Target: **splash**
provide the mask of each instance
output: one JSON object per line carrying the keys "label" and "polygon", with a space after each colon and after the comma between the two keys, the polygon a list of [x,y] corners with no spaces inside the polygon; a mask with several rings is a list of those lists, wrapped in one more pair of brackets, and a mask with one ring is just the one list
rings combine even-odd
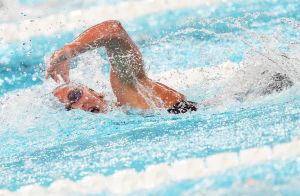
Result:
{"label": "splash", "polygon": [[[298,145],[282,144],[299,135],[299,55],[297,11],[293,11],[293,6],[289,6],[290,12],[286,12],[280,8],[286,7],[285,1],[277,6],[273,1],[259,2],[266,7],[247,6],[252,3],[223,5],[219,7],[192,9],[160,13],[156,11],[181,8],[184,1],[171,3],[155,1],[154,7],[148,2],[135,2],[136,8],[141,11],[135,14],[121,12],[116,17],[127,17],[125,27],[140,47],[144,55],[149,76],[185,94],[192,101],[202,102],[208,99],[217,99],[217,104],[209,108],[203,108],[195,113],[180,116],[168,115],[166,111],[155,112],[148,115],[132,114],[117,110],[107,114],[94,115],[81,111],[66,112],[63,107],[51,94],[56,85],[51,80],[47,81],[42,80],[41,84],[10,92],[4,90],[4,95],[0,99],[0,136],[3,147],[0,154],[1,166],[0,171],[1,187],[14,191],[18,189],[20,194],[34,191],[42,193],[62,193],[78,191],[89,192],[84,186],[89,187],[96,184],[99,189],[91,187],[91,191],[111,190],[109,183],[120,183],[120,190],[125,193],[150,187],[157,187],[157,182],[170,183],[174,177],[180,180],[206,177],[200,171],[224,172],[216,162],[222,161],[231,169],[253,160],[258,165],[271,157],[277,160],[286,153],[288,158],[298,157]],[[46,36],[61,31],[80,31],[87,25],[91,25],[111,14],[113,9],[108,9],[107,15],[99,17],[100,9],[91,7],[86,9],[91,14],[83,17],[83,11],[77,10],[66,15],[54,14],[48,15],[38,20],[34,29],[29,25],[30,21],[20,21],[19,26],[12,22],[0,26],[7,28],[8,36],[3,38],[1,42],[31,38],[39,35]],[[109,83],[107,60],[94,51],[78,57],[75,62],[78,66],[71,71],[71,81],[84,84],[98,91],[104,92],[111,100],[115,99]],[[294,84],[278,93],[274,91],[269,94],[265,90],[276,80],[277,73],[281,74],[277,78],[285,77]],[[5,55],[2,62],[18,68],[18,55]],[[60,45],[46,43],[52,47],[41,49],[39,54],[50,53]],[[127,5],[118,4],[113,11],[129,10]],[[185,172],[175,174],[180,164],[184,165],[181,169],[191,176],[185,176]],[[31,28],[19,38],[16,33],[27,28]],[[63,44],[69,40],[60,40],[62,34],[53,40]],[[30,58],[30,65],[36,65],[34,61],[38,55]],[[44,45],[45,39],[40,40],[36,45]],[[155,179],[157,173],[161,174],[161,181]],[[193,1],[190,5],[200,5],[198,1]],[[244,8],[252,13],[240,13]],[[124,178],[129,184],[125,185],[121,183]],[[86,20],[77,23],[78,18]],[[63,26],[58,25],[57,21],[61,21]],[[12,193],[4,190],[5,195]],[[255,157],[249,161],[246,157]],[[146,13],[154,13],[149,15],[141,16]],[[46,28],[53,24],[53,29]],[[68,185],[72,188],[63,190]],[[5,44],[9,50],[11,45]],[[12,76],[8,81],[14,81]],[[22,48],[17,49],[22,52]]]}

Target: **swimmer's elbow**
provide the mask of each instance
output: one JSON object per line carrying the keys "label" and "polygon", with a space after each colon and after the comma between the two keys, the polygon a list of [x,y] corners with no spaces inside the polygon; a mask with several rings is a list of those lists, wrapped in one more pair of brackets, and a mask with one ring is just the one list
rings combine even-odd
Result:
{"label": "swimmer's elbow", "polygon": [[113,40],[117,40],[124,39],[125,37],[125,40],[128,36],[120,21],[116,20],[108,20],[107,22],[106,20],[107,26],[108,31],[109,29],[110,39]]}
{"label": "swimmer's elbow", "polygon": [[110,24],[111,26],[112,24],[115,28],[119,28],[122,27],[121,22],[117,20],[107,20],[106,22]]}
{"label": "swimmer's elbow", "polygon": [[109,33],[112,37],[113,38],[117,37],[117,38],[125,34],[123,33],[126,32],[123,27],[120,21],[116,20],[109,20],[104,22],[103,22],[106,27],[106,29],[107,29]]}

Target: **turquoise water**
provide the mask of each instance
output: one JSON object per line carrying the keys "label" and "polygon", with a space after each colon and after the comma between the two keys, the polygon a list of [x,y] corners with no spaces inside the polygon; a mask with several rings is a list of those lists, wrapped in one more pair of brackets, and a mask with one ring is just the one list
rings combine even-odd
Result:
{"label": "turquoise water", "polygon": [[[300,131],[299,50],[299,19],[300,3],[296,1],[266,1],[259,1],[221,4],[210,7],[202,6],[196,8],[176,10],[146,15],[130,21],[122,21],[125,28],[141,48],[149,74],[158,79],[167,75],[169,70],[179,69],[183,74],[200,67],[205,68],[210,75],[218,74],[202,83],[196,81],[189,75],[185,78],[165,78],[168,84],[184,93],[193,101],[200,102],[215,95],[221,99],[218,105],[202,109],[195,113],[181,116],[169,115],[164,111],[151,111],[145,114],[134,111],[128,113],[119,110],[106,114],[95,115],[79,111],[66,112],[50,98],[51,89],[43,77],[45,67],[44,58],[73,38],[79,32],[62,32],[49,37],[32,37],[29,41],[6,43],[0,50],[0,124],[0,189],[8,189],[14,191],[26,185],[37,184],[47,187],[58,179],[67,179],[78,181],[84,177],[99,173],[109,176],[118,171],[132,168],[139,172],[151,165],[162,163],[170,163],[191,158],[202,158],[222,152],[236,152],[253,147],[272,146],[299,138]],[[252,189],[243,184],[249,179],[255,179],[260,186],[254,185],[255,192],[259,194],[270,192],[285,194],[299,193],[299,159],[290,160],[275,160],[261,165],[240,167],[215,176],[163,185],[149,192],[143,190],[131,194],[164,194],[169,195],[203,193],[239,194],[251,194]],[[259,95],[261,79],[260,70],[267,70],[286,73],[295,83],[294,87],[283,92],[264,96]],[[101,65],[101,82],[108,79],[109,66],[103,50],[99,50],[101,63],[97,54],[90,54],[74,60],[74,67],[79,64],[78,72],[73,74],[77,77],[84,79],[82,75],[97,71],[92,66],[86,72],[79,68],[81,64]],[[219,65],[229,61],[233,67],[240,65],[245,66],[237,71],[233,68],[226,71]],[[110,89],[99,87],[95,89],[111,93]],[[202,71],[194,71],[196,78],[201,77]],[[88,81],[92,86],[94,81]]]}
{"label": "turquoise water", "polygon": [[21,0],[20,3],[33,5],[37,5],[35,4],[46,2],[43,0]]}

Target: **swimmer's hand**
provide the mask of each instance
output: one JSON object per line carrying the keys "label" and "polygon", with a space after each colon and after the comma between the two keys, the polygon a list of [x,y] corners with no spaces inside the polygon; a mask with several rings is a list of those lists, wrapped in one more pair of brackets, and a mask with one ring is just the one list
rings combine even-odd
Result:
{"label": "swimmer's hand", "polygon": [[46,72],[45,76],[47,80],[49,77],[49,76],[56,82],[60,82],[61,78],[65,81],[63,82],[69,83],[69,72],[70,68],[69,59],[69,55],[63,49],[57,51],[52,55],[50,59],[50,63],[46,71]]}

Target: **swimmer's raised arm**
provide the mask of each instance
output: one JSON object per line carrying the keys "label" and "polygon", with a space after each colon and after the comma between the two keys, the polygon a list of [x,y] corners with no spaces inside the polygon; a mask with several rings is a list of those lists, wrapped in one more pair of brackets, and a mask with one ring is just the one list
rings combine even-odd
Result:
{"label": "swimmer's raised arm", "polygon": [[[75,40],[66,45],[61,49],[57,51],[52,55],[49,66],[46,72],[46,77],[47,79],[50,75],[55,81],[59,81],[59,76],[60,74],[66,83],[69,79],[69,65],[68,60],[80,54],[93,49],[104,46],[106,49],[112,66],[124,71],[125,67],[129,65],[129,63],[131,67],[136,67],[139,71],[143,71],[143,61],[140,53],[137,47],[119,22],[114,20],[109,20],[111,21],[106,21],[90,28],[77,37]],[[130,62],[127,62],[126,55],[130,57]]]}
{"label": "swimmer's raised arm", "polygon": [[116,39],[127,38],[127,34],[118,21],[114,21],[113,20],[109,21],[106,21],[102,23],[96,25],[88,29],[81,34],[74,40],[68,44],[67,44],[60,50],[56,52],[59,53],[59,58],[55,58],[56,62],[69,59],[80,54],[85,52],[89,50],[104,46],[109,43],[114,39]]}

